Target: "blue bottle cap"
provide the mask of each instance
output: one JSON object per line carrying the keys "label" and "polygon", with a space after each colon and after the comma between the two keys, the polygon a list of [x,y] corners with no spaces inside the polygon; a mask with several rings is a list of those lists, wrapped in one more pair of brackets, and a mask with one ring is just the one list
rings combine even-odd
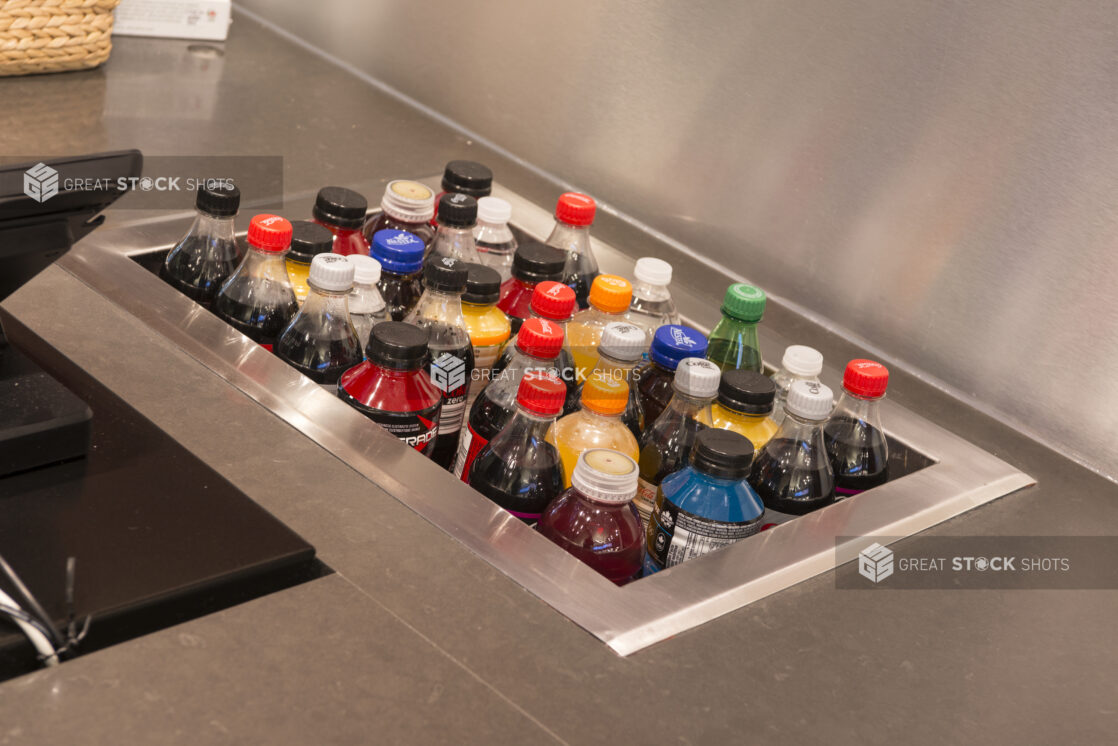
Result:
{"label": "blue bottle cap", "polygon": [[680,360],[690,357],[705,357],[707,346],[707,340],[705,336],[696,330],[682,325],[665,325],[658,328],[654,335],[649,355],[651,360],[669,370],[675,370]]}
{"label": "blue bottle cap", "polygon": [[422,269],[425,246],[420,238],[411,233],[404,231],[385,229],[376,232],[373,237],[370,253],[372,257],[379,261],[383,270],[400,274],[409,274]]}

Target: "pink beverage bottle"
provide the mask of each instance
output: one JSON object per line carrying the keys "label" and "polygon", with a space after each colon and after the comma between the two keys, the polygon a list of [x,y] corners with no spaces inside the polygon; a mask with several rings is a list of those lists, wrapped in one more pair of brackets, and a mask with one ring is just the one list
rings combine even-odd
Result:
{"label": "pink beverage bottle", "polygon": [[262,214],[254,217],[250,224],[247,237],[249,249],[240,265],[223,285],[214,303],[214,312],[233,327],[270,351],[279,336],[296,312],[298,307],[294,290],[291,284],[284,259],[292,239],[292,224],[281,216]]}
{"label": "pink beverage bottle", "polygon": [[312,220],[326,228],[334,235],[333,252],[344,256],[352,254],[369,255],[370,241],[363,235],[362,230],[368,210],[368,203],[364,196],[354,191],[341,187],[323,187],[318,193],[312,212]]}

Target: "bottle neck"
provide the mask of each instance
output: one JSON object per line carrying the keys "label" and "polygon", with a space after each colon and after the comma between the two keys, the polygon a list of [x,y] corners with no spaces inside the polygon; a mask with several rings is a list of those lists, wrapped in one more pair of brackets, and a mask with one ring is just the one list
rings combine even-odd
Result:
{"label": "bottle neck", "polygon": [[633,297],[649,301],[666,301],[670,299],[670,293],[667,286],[638,281],[633,286]]}
{"label": "bottle neck", "polygon": [[588,252],[590,245],[589,226],[575,226],[556,220],[553,230],[545,243],[550,246],[574,252]]}
{"label": "bottle neck", "polygon": [[601,425],[607,424],[612,421],[618,421],[622,413],[609,414],[597,412],[584,404],[580,410],[584,417],[594,423]]}
{"label": "bottle neck", "polygon": [[700,398],[674,389],[674,393],[670,402],[668,408],[684,416],[690,417],[694,417],[704,410],[712,401],[714,397],[706,398]]}
{"label": "bottle neck", "polygon": [[521,382],[527,372],[535,370],[542,370],[546,371],[555,369],[555,361],[535,357],[522,352],[519,348],[515,348],[508,364],[498,375],[483,391],[490,399],[506,406],[511,405],[515,400]]}
{"label": "bottle neck", "polygon": [[349,291],[330,291],[321,289],[308,282],[310,291],[300,310],[303,315],[319,314],[342,317],[348,317],[349,313],[348,301],[349,297]]}
{"label": "bottle neck", "polygon": [[289,250],[277,251],[264,250],[250,244],[249,250],[246,254],[244,267],[246,272],[256,272],[266,270],[276,271],[281,270],[286,273],[285,257]]}
{"label": "bottle neck", "polygon": [[412,314],[413,318],[441,322],[453,326],[465,327],[460,294],[428,288],[423,293]]}
{"label": "bottle neck", "polygon": [[590,376],[598,375],[614,380],[622,381],[626,383],[630,383],[631,374],[639,361],[621,361],[599,350],[599,358]]}
{"label": "bottle neck", "polygon": [[432,252],[437,255],[455,258],[463,261],[476,263],[479,261],[476,248],[476,244],[473,233],[473,226],[463,227],[440,225],[434,239]]}
{"label": "bottle neck", "polygon": [[224,217],[214,216],[198,210],[197,215],[191,230],[193,234],[209,236],[220,240],[235,241],[234,217]]}
{"label": "bottle neck", "polygon": [[863,397],[852,393],[844,389],[835,410],[835,414],[840,416],[844,415],[854,419],[863,421],[880,428],[880,402],[883,397],[871,398]]}
{"label": "bottle neck", "polygon": [[[529,318],[545,319],[545,320],[558,326],[565,331],[568,322],[570,321],[570,317],[560,320],[538,314],[534,309],[529,311]],[[566,342],[566,338],[564,338],[564,342]]]}
{"label": "bottle neck", "polygon": [[785,439],[801,441],[810,441],[817,435],[821,437],[823,426],[827,420],[810,420],[785,410],[785,417],[778,431],[774,436],[772,440]]}

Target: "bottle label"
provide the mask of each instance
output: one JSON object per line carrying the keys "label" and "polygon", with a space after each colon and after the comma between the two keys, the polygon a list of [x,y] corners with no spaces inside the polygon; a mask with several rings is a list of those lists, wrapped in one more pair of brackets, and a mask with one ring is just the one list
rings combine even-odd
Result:
{"label": "bottle label", "polygon": [[658,486],[642,478],[639,477],[637,491],[632,504],[637,508],[642,524],[642,528],[647,529],[649,521],[654,509],[658,490]]}
{"label": "bottle label", "polygon": [[362,405],[352,398],[346,391],[335,386],[334,389],[341,399],[360,411],[367,417],[406,444],[429,457],[433,452],[438,430],[438,423],[440,402],[438,401],[432,406],[422,410],[407,412],[399,412],[371,409]]}
{"label": "bottle label", "polygon": [[647,532],[646,561],[650,561],[661,569],[665,569],[739,541],[760,531],[763,524],[762,516],[748,522],[730,523],[715,521],[683,510],[662,496],[651,518],[653,528]]}
{"label": "bottle label", "polygon": [[480,452],[489,441],[480,435],[467,423],[460,437],[454,467],[454,474],[468,484],[470,466]]}
{"label": "bottle label", "polygon": [[473,356],[472,347],[467,346],[464,350],[431,351],[430,378],[435,385],[442,393],[442,405],[439,421],[439,436],[446,436],[460,431],[466,406],[466,399],[473,368]]}

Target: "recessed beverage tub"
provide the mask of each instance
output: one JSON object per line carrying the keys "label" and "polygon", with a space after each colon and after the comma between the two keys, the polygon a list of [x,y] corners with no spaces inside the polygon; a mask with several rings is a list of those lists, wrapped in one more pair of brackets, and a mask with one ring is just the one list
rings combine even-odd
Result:
{"label": "recessed beverage tub", "polygon": [[[629,654],[854,559],[865,543],[840,537],[911,535],[1035,482],[1028,475],[886,398],[881,407],[890,447],[890,481],[860,495],[783,524],[714,553],[618,588],[438,467],[162,281],[153,272],[162,257],[185,232],[193,216],[181,213],[95,231],[57,264],[179,346],[187,354],[288,423],[622,655]],[[709,317],[724,288],[735,279],[709,271],[705,291],[677,279],[671,289],[686,323],[709,332],[694,319]],[[551,212],[495,184],[493,193],[511,202],[516,232],[544,240],[553,223]],[[629,275],[635,258],[595,239],[594,246],[602,271]],[[778,360],[787,341],[761,323],[761,349],[766,360]],[[354,186],[375,202],[384,188],[381,182]],[[302,207],[292,217],[309,214],[311,194],[287,202]],[[836,367],[827,367],[822,378],[833,383],[842,379]],[[664,257],[680,268],[693,260],[681,255]],[[437,177],[423,181],[437,186]]]}

